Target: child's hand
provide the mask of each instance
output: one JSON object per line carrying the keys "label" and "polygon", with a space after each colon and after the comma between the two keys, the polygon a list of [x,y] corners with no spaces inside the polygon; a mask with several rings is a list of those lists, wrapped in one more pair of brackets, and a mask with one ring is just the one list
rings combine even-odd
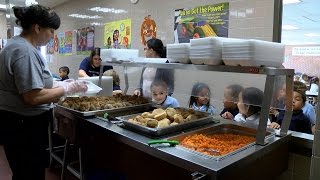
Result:
{"label": "child's hand", "polygon": [[279,111],[276,109],[272,107],[271,107],[269,111],[270,116],[271,115],[274,115],[276,118],[279,114]]}
{"label": "child's hand", "polygon": [[233,120],[234,118],[234,117],[230,112],[226,112],[221,115],[221,117],[225,118],[223,119],[228,119]]}
{"label": "child's hand", "polygon": [[139,96],[141,96],[141,92],[140,89],[136,89],[133,94]]}
{"label": "child's hand", "polygon": [[269,128],[278,129],[280,128],[280,125],[278,123],[274,122],[272,122],[269,126]]}

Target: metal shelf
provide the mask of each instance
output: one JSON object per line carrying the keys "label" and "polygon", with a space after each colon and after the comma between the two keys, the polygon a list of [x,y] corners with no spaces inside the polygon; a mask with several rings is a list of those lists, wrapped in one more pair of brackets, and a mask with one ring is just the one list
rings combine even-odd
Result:
{"label": "metal shelf", "polygon": [[121,62],[117,63],[113,62],[102,62],[102,65],[122,66],[125,67],[148,67],[153,68],[174,69],[190,70],[197,71],[212,71],[223,72],[244,73],[254,74],[275,75],[294,75],[294,69],[277,68],[271,67],[260,67],[240,66],[236,66],[214,65],[196,65],[192,64],[170,63],[157,63],[127,62]]}
{"label": "metal shelf", "polygon": [[238,73],[242,73],[260,75],[266,75],[266,81],[264,89],[264,96],[263,101],[261,106],[260,119],[257,131],[256,138],[256,143],[260,145],[266,145],[265,138],[266,131],[269,114],[269,110],[271,105],[273,89],[276,76],[286,76],[286,87],[287,99],[285,109],[285,114],[284,119],[281,126],[280,136],[286,136],[288,131],[291,120],[292,114],[293,83],[294,69],[290,69],[269,67],[261,67],[239,66],[212,65],[198,65],[192,64],[170,63],[158,63],[136,62],[124,62],[126,61],[108,62],[103,62],[100,69],[99,86],[102,78],[103,70],[103,66],[107,65],[118,66],[122,66],[124,69],[125,82],[126,86],[124,93],[126,94],[129,87],[128,78],[127,67],[155,68],[172,69],[177,69],[195,71],[212,71],[219,72]]}

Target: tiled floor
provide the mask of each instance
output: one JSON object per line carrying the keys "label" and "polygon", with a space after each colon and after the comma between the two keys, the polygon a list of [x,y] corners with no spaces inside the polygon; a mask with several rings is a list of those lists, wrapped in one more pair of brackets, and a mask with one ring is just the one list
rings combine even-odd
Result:
{"label": "tiled floor", "polygon": [[[7,161],[6,158],[4,151],[2,146],[0,146],[0,180],[11,180],[11,171]],[[60,179],[60,175],[61,171],[60,169],[46,169],[46,180],[58,180]],[[76,178],[74,176],[70,175],[68,175],[67,180],[76,180]]]}

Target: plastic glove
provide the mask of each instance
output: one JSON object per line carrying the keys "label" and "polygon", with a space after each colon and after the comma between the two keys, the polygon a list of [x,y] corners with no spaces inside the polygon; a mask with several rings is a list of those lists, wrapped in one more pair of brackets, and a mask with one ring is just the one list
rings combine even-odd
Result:
{"label": "plastic glove", "polygon": [[75,82],[75,80],[71,78],[72,79],[67,79],[62,82],[67,82],[72,83],[70,82]]}
{"label": "plastic glove", "polygon": [[73,79],[66,79],[68,80],[60,81],[61,80],[57,81],[55,81],[57,80],[53,81],[53,85],[52,88],[61,87],[66,86],[64,85],[66,81],[68,83],[75,82],[75,80]]}
{"label": "plastic glove", "polygon": [[84,81],[75,81],[71,82],[65,82],[61,83],[61,85],[64,89],[64,91],[65,95],[69,95],[77,93],[85,93],[87,91],[88,87],[86,82]]}

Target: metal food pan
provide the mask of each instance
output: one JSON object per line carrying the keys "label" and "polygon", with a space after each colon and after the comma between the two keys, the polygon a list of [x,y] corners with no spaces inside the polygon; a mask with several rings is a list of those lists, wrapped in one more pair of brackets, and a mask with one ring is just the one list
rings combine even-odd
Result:
{"label": "metal food pan", "polygon": [[[168,138],[168,140],[175,140],[180,142],[185,138],[188,136],[198,134],[210,135],[217,134],[221,134],[230,133],[234,134],[243,135],[254,137],[256,136],[257,130],[255,129],[242,126],[233,124],[220,124],[218,125],[217,125],[201,129],[186,133]],[[249,144],[236,150],[224,155],[216,155],[218,156],[213,155],[209,155],[190,149],[180,145],[176,146],[179,148],[199,155],[204,156],[218,160],[220,160],[226,157],[230,156],[246,149],[256,144],[253,142]],[[270,132],[266,132],[266,137],[267,139],[275,136],[275,133]]]}
{"label": "metal food pan", "polygon": [[[210,116],[206,113],[205,112],[195,111],[195,114],[201,114],[205,117],[190,121],[178,124],[179,125],[170,126],[163,128],[152,128],[132,123],[127,120],[134,118],[138,115],[141,115],[141,113],[124,116],[116,117],[117,119],[121,120],[125,127],[131,130],[143,133],[147,135],[154,136],[161,136],[173,133],[175,133],[188,129],[201,126],[209,123],[213,123],[215,122],[212,116]],[[189,109],[185,108],[174,108],[177,109],[181,109],[186,111]]]}
{"label": "metal food pan", "polygon": [[116,108],[111,109],[107,109],[91,111],[80,111],[65,107],[57,104],[56,106],[57,108],[61,108],[66,110],[76,115],[85,117],[89,116],[93,116],[100,115],[106,113],[114,113],[121,114],[121,112],[136,111],[142,111],[151,107],[152,105],[152,103],[146,103],[148,104],[143,104],[131,106]]}

